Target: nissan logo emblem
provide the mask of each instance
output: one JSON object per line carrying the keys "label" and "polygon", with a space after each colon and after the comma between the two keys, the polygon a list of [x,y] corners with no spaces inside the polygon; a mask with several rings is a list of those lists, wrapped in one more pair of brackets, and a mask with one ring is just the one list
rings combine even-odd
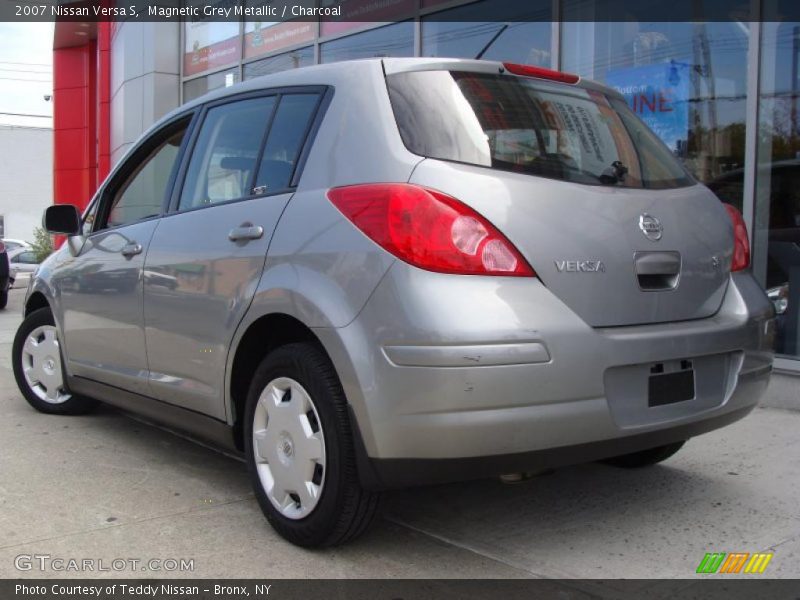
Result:
{"label": "nissan logo emblem", "polygon": [[661,223],[657,218],[645,213],[639,217],[639,227],[643,234],[650,240],[655,242],[661,239],[663,232],[663,227]]}

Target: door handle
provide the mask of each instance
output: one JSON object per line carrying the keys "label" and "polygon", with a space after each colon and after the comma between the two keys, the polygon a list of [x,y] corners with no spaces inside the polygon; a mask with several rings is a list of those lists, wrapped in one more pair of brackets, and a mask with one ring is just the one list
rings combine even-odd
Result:
{"label": "door handle", "polygon": [[231,230],[228,235],[229,240],[233,242],[253,240],[260,239],[264,233],[264,228],[260,226],[255,226],[250,223],[245,223],[240,226]]}
{"label": "door handle", "polygon": [[121,251],[122,255],[129,258],[142,253],[143,249],[142,245],[134,242],[132,242],[123,247]]}

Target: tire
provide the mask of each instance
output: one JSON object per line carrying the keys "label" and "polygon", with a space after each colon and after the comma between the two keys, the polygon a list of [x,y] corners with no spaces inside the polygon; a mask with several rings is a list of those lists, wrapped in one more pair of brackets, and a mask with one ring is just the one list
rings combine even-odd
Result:
{"label": "tire", "polygon": [[622,468],[640,468],[654,465],[663,461],[671,457],[681,449],[686,441],[680,441],[674,443],[642,451],[606,459],[603,462],[610,465]]}
{"label": "tire", "polygon": [[[49,308],[41,308],[31,313],[25,318],[17,331],[12,348],[12,362],[14,374],[18,387],[29,404],[38,411],[49,414],[68,415],[84,414],[94,408],[96,401],[88,398],[71,394],[67,388],[58,336],[53,317]],[[32,348],[42,348],[37,354]]]}
{"label": "tire", "polygon": [[0,292],[0,310],[5,309],[7,305],[9,296],[9,292],[10,291],[6,290]]}
{"label": "tire", "polygon": [[280,535],[294,544],[305,547],[322,547],[338,545],[354,539],[366,530],[377,509],[379,494],[362,489],[358,480],[353,439],[344,392],[331,362],[320,348],[310,343],[294,343],[276,349],[265,358],[255,372],[249,390],[245,412],[244,441],[247,464],[258,502],[267,520]]}

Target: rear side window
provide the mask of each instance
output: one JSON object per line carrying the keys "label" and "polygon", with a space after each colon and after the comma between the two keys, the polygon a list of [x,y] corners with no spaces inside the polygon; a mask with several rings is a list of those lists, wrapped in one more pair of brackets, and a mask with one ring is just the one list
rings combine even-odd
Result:
{"label": "rear side window", "polygon": [[214,107],[208,110],[196,142],[187,172],[179,203],[179,211],[242,198],[250,195],[249,184],[258,159],[258,154],[277,99],[273,96],[238,101]]}
{"label": "rear side window", "polygon": [[254,187],[257,193],[273,193],[288,188],[304,141],[312,118],[319,100],[319,94],[289,94],[281,97],[279,106],[272,124],[260,164]]}
{"label": "rear side window", "polygon": [[442,71],[424,71],[389,75],[387,83],[396,120],[403,140],[408,149],[418,155],[585,184],[641,188],[668,188],[692,185],[693,181],[681,164],[646,126],[628,108],[625,102],[597,91],[508,75]]}

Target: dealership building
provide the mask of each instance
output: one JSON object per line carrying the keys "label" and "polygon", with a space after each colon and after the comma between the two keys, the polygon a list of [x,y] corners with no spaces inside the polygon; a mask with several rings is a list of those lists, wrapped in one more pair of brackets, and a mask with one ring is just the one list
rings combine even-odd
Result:
{"label": "dealership building", "polygon": [[[329,21],[246,22],[57,22],[54,35],[54,198],[84,207],[103,178],[143,131],[169,111],[216,88],[279,71],[310,65],[368,57],[429,56],[474,58],[483,51],[483,58],[550,67],[602,82],[621,90],[630,104],[693,173],[721,198],[741,209],[751,236],[753,270],[780,310],[777,367],[800,373],[800,102],[800,23],[785,16],[797,13],[796,0],[755,0],[762,20],[737,20],[734,0],[729,18],[716,20],[654,21],[637,13],[639,3],[618,2],[615,20],[594,20],[592,0],[485,0],[477,2],[438,0],[346,0],[343,18]],[[479,20],[490,12],[492,21]]]}

